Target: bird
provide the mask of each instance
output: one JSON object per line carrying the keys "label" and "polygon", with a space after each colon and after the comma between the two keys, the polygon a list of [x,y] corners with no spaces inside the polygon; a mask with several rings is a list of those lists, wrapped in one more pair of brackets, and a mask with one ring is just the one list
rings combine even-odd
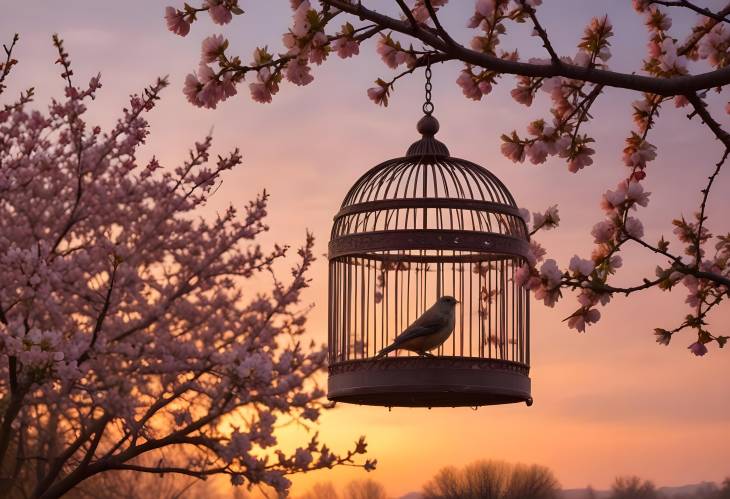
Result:
{"label": "bird", "polygon": [[380,359],[386,356],[389,352],[400,349],[412,351],[421,356],[434,356],[428,352],[443,344],[453,332],[455,324],[455,307],[458,302],[453,296],[441,296],[436,302],[410,325],[388,346],[384,348],[376,355],[375,359]]}

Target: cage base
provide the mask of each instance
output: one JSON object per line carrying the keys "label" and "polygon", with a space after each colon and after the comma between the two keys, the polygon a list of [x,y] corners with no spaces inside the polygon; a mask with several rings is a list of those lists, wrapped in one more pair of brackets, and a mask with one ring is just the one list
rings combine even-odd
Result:
{"label": "cage base", "polygon": [[329,368],[328,389],[328,398],[333,401],[356,404],[389,407],[471,407],[525,402],[529,407],[532,403],[529,367],[523,364],[503,360],[468,357],[387,357],[389,358],[353,360],[331,364]]}

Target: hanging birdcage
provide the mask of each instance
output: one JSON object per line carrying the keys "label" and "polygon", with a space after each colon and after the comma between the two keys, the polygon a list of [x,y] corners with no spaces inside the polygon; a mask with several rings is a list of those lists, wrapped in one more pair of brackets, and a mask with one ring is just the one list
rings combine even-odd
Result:
{"label": "hanging birdcage", "polygon": [[[410,146],[405,156],[383,162],[364,174],[351,188],[334,219],[329,246],[329,301],[328,335],[329,364],[328,396],[329,400],[369,405],[423,407],[488,405],[532,401],[530,387],[529,294],[514,281],[515,272],[527,261],[530,235],[513,198],[502,182],[488,170],[469,161],[451,157],[446,145],[435,139],[440,124],[431,114],[430,84],[427,80],[427,102],[417,128],[423,137]],[[431,352],[400,349],[382,352],[418,318],[443,296],[454,297],[453,330],[447,340]]]}

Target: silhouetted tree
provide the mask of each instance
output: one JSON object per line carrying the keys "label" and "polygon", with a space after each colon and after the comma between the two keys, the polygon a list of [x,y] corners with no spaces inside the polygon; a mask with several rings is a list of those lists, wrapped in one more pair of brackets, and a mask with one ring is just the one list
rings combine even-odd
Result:
{"label": "silhouetted tree", "polygon": [[612,487],[612,494],[609,499],[657,499],[661,497],[657,491],[655,485],[650,481],[642,481],[638,476],[628,476],[624,477],[617,477]]}
{"label": "silhouetted tree", "polygon": [[327,482],[323,483],[316,483],[310,491],[300,497],[300,499],[339,499],[339,495],[331,482]]}
{"label": "silhouetted tree", "polygon": [[723,485],[719,492],[718,493],[718,499],[730,499],[730,477],[729,477],[724,480]]}
{"label": "silhouetted tree", "polygon": [[370,479],[358,480],[350,482],[345,489],[345,497],[348,499],[387,499],[387,494],[383,485]]}
{"label": "silhouetted tree", "polygon": [[528,497],[532,499],[557,499],[560,488],[558,483],[551,470],[545,467],[536,465],[512,465],[507,463],[495,461],[478,461],[467,466],[462,470],[458,470],[452,467],[444,468],[429,482],[424,486],[424,499],[519,499]]}

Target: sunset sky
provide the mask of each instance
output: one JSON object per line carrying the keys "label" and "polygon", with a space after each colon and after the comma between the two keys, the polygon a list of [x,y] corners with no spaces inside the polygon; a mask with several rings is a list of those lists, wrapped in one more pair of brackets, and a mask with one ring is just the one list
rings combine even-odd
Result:
{"label": "sunset sky", "polygon": [[[313,71],[316,80],[306,88],[284,84],[271,105],[252,103],[246,87],[216,110],[195,109],[185,101],[181,86],[186,74],[197,67],[202,38],[220,32],[230,39],[232,51],[247,61],[256,44],[280,50],[280,37],[290,23],[289,2],[239,0],[246,14],[223,28],[203,18],[184,39],[165,30],[164,6],[183,4],[145,0],[110,2],[70,1],[58,2],[3,2],[0,37],[6,44],[17,31],[22,36],[15,56],[20,60],[4,98],[35,85],[38,107],[63,91],[50,34],[57,32],[64,39],[79,83],[101,71],[103,86],[89,116],[107,129],[119,115],[129,93],[140,90],[160,75],[170,75],[171,84],[151,117],[152,131],[144,155],[157,155],[163,165],[173,167],[186,158],[187,148],[213,130],[214,148],[220,154],[240,146],[245,164],[229,173],[202,216],[209,216],[231,204],[241,206],[265,188],[271,195],[269,232],[261,241],[300,245],[308,228],[316,235],[318,259],[305,300],[315,304],[308,333],[319,342],[326,342],[326,249],[332,217],[348,189],[364,171],[385,159],[400,156],[417,137],[415,125],[421,114],[423,73],[398,83],[389,108],[376,107],[365,94],[375,78],[393,76],[375,53],[374,42],[362,46],[360,57],[343,61],[334,57]],[[608,487],[617,474],[636,474],[666,486],[730,477],[730,348],[720,352],[714,343],[706,357],[693,357],[686,347],[695,340],[689,333],[676,337],[668,348],[654,343],[654,327],[674,328],[687,313],[683,286],[671,295],[655,291],[615,299],[603,311],[603,320],[581,335],[561,321],[578,306],[570,295],[550,310],[537,303],[532,310],[532,374],[534,405],[432,410],[339,406],[321,419],[321,438],[343,451],[361,434],[368,436],[369,457],[378,458],[378,469],[369,476],[385,484],[394,496],[419,489],[439,468],[484,458],[544,464],[554,470],[563,487]],[[594,165],[572,175],[563,162],[555,158],[540,166],[514,165],[500,154],[499,134],[517,129],[521,134],[529,121],[547,115],[545,93],[532,109],[517,104],[508,96],[515,79],[506,76],[482,102],[467,101],[455,83],[459,64],[434,66],[434,102],[441,129],[439,135],[454,155],[482,164],[503,180],[522,207],[537,211],[558,203],[562,227],[538,238],[562,266],[576,253],[587,258],[593,245],[589,229],[603,217],[598,202],[602,193],[626,176],[620,153],[631,124],[631,102],[639,97],[633,92],[610,90],[599,98],[589,130],[598,140]],[[706,178],[723,151],[698,121],[685,119],[687,111],[666,107],[649,139],[660,151],[644,184],[652,194],[649,207],[639,212],[649,240],[657,241],[662,233],[672,242],[671,219],[693,214]],[[612,69],[638,72],[648,36],[628,1],[545,0],[539,12],[559,54],[573,55],[584,26],[592,16],[608,13],[614,25]],[[730,209],[730,174],[723,172],[716,182],[708,207],[711,232],[727,232]],[[633,285],[652,275],[658,260],[644,251],[626,251],[619,282]],[[366,474],[360,469],[340,469],[295,477],[295,495],[317,481],[343,482]],[[504,49],[518,48],[522,58],[545,54],[526,26],[518,26],[505,38]],[[473,8],[473,0],[452,0],[443,13],[446,24],[467,41],[465,24]],[[730,305],[711,316],[714,333],[730,335]],[[695,19],[676,15],[672,33],[683,40]],[[711,113],[728,125],[724,97],[709,97]],[[281,438],[285,446],[297,445],[289,429]],[[713,8],[724,2],[700,2]],[[375,8],[391,2],[373,1]]]}

